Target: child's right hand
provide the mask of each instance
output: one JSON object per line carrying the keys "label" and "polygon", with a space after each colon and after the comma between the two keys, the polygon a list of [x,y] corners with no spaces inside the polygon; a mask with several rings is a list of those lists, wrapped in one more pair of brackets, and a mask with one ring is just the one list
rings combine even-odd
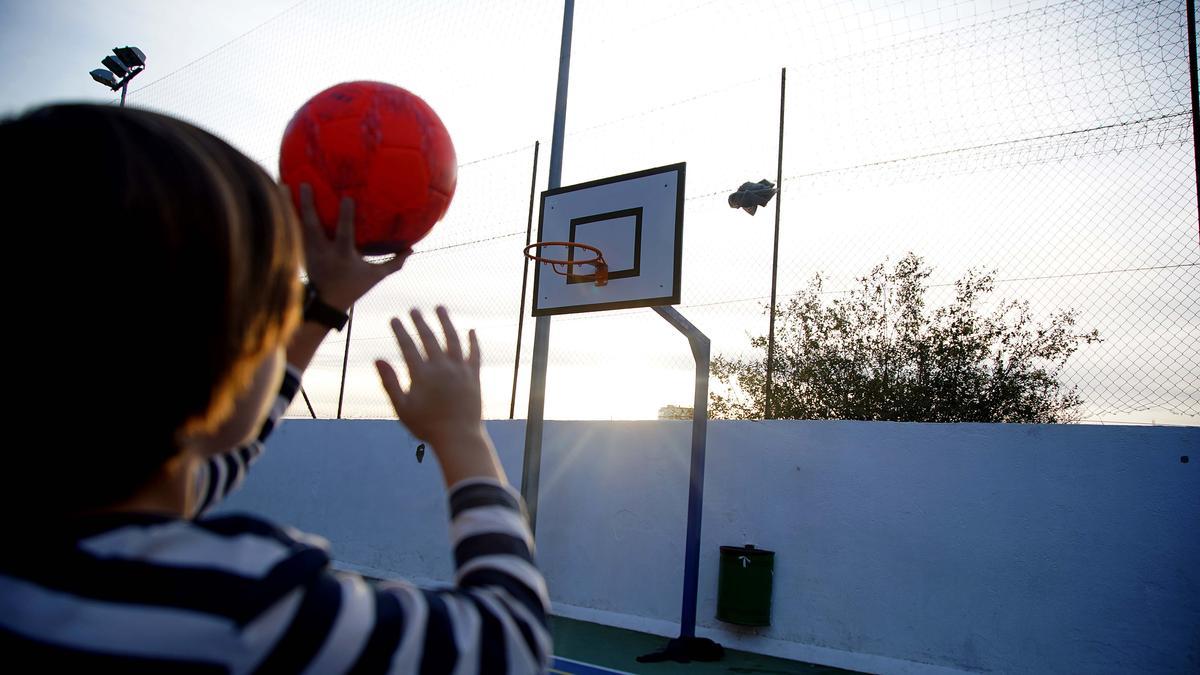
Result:
{"label": "child's right hand", "polygon": [[318,288],[323,301],[339,310],[346,311],[365,294],[388,276],[400,270],[411,253],[411,248],[383,262],[367,262],[355,247],[355,205],[352,199],[345,197],[341,200],[335,238],[330,239],[321,225],[316,209],[311,184],[300,184],[298,193],[305,251],[305,270],[310,282]]}
{"label": "child's right hand", "polygon": [[480,385],[480,350],[474,330],[468,332],[469,350],[464,356],[461,342],[445,308],[439,306],[436,312],[446,337],[445,349],[419,311],[413,309],[411,317],[424,350],[423,354],[400,321],[393,317],[391,325],[410,376],[408,391],[404,390],[394,369],[384,360],[376,360],[377,370],[399,420],[417,437],[430,443],[441,465],[448,486],[466,478],[483,477],[503,479],[503,474],[481,420],[482,408]]}

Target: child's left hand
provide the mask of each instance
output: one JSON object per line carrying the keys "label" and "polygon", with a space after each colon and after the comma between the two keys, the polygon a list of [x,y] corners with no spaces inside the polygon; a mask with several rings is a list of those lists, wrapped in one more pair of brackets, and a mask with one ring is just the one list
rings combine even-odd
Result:
{"label": "child's left hand", "polygon": [[314,206],[312,189],[307,183],[299,186],[300,215],[304,239],[306,272],[310,280],[319,290],[322,300],[335,308],[346,311],[360,298],[383,279],[401,269],[408,256],[412,253],[411,249],[383,262],[373,263],[365,261],[355,246],[354,203],[348,196],[341,201],[336,236],[331,241],[326,235],[321,225]]}

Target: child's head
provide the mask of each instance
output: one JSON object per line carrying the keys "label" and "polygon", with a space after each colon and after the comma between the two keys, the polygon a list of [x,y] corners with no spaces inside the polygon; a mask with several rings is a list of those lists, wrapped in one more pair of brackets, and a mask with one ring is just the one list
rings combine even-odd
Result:
{"label": "child's head", "polygon": [[288,198],[258,165],[220,139],[185,122],[146,111],[91,105],[43,107],[0,125],[0,143],[10,174],[1,184],[2,203],[19,215],[8,227],[9,270],[26,341],[9,355],[17,361],[9,392],[21,414],[17,423],[32,432],[32,443],[19,451],[33,460],[27,476],[44,507],[56,512],[92,508],[122,499],[145,482],[193,436],[213,433],[229,417],[234,399],[246,390],[266,359],[274,359],[299,320],[300,230]]}

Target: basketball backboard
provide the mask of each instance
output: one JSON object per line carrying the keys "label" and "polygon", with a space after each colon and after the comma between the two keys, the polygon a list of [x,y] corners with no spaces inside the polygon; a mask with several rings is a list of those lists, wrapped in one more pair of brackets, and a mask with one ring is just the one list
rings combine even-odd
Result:
{"label": "basketball backboard", "polygon": [[[685,162],[549,190],[542,193],[537,241],[586,244],[600,249],[608,266],[608,282],[598,286],[585,265],[569,266],[570,274],[559,275],[548,265],[538,263],[534,277],[534,297],[532,315],[538,316],[678,304],[680,299],[685,173]],[[553,252],[541,251],[547,257],[572,259],[590,254],[575,248],[559,247]]]}

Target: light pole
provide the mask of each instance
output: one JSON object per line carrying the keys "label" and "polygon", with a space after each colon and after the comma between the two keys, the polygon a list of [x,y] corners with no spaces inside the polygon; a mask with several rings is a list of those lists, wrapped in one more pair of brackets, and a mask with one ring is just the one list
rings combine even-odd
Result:
{"label": "light pole", "polygon": [[145,69],[146,58],[144,53],[136,47],[126,46],[112,50],[114,54],[105,57],[101,62],[107,69],[96,69],[90,72],[92,79],[114,91],[121,89],[121,100],[120,105],[124,108],[128,84],[130,80]]}

